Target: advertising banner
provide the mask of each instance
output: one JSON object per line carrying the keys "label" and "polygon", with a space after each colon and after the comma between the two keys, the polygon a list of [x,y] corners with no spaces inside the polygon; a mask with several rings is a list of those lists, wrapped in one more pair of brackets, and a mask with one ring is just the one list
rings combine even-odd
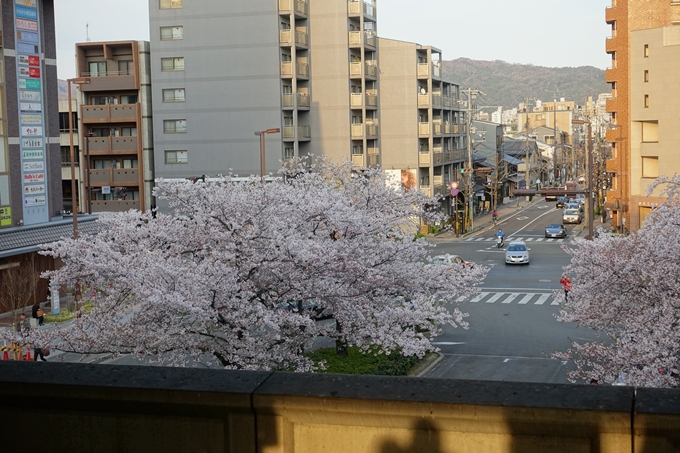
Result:
{"label": "advertising banner", "polygon": [[39,92],[31,91],[20,91],[20,100],[23,101],[40,101],[41,99],[41,95]]}
{"label": "advertising banner", "polygon": [[26,171],[40,171],[44,170],[44,162],[42,161],[30,161],[26,162],[23,162],[23,170]]}
{"label": "advertising banner", "polygon": [[36,150],[24,150],[23,153],[23,158],[24,160],[37,159],[44,159],[44,153],[42,149],[38,149]]}
{"label": "advertising banner", "polygon": [[43,128],[41,127],[23,127],[22,125],[21,130],[21,136],[24,137],[43,137]]}
{"label": "advertising banner", "polygon": [[46,201],[45,197],[27,197],[25,198],[24,199],[24,206],[30,207],[35,206],[41,206],[45,205]]}
{"label": "advertising banner", "polygon": [[38,183],[44,183],[45,181],[45,174],[43,173],[27,173],[29,174],[24,174],[24,182],[25,184]]}
{"label": "advertising banner", "polygon": [[36,9],[27,8],[23,7],[17,6],[15,12],[17,18],[29,19],[30,20],[37,21],[37,13]]}
{"label": "advertising banner", "polygon": [[37,21],[28,20],[16,18],[16,28],[22,30],[34,31],[34,32],[38,31],[38,25]]}
{"label": "advertising banner", "polygon": [[15,0],[16,5],[28,6],[29,7],[33,8],[37,8],[37,0]]}
{"label": "advertising banner", "polygon": [[0,207],[0,227],[9,226],[13,225],[12,224],[11,207]]}
{"label": "advertising banner", "polygon": [[39,115],[21,115],[21,123],[24,124],[42,124],[42,117]]}
{"label": "advertising banner", "polygon": [[19,87],[20,89],[29,90],[41,90],[41,84],[40,80],[30,79],[20,79],[19,82]]}
{"label": "advertising banner", "polygon": [[25,186],[24,190],[24,194],[27,195],[34,195],[45,194],[45,186],[46,185],[43,184],[39,185],[31,185]]}
{"label": "advertising banner", "polygon": [[38,33],[26,31],[17,31],[17,38],[19,41],[23,41],[28,43],[37,44],[39,43],[39,37]]}
{"label": "advertising banner", "polygon": [[[43,146],[43,139],[41,138],[29,138],[27,139],[25,138],[21,140],[21,144],[22,148],[42,148]],[[42,149],[39,150],[42,152]],[[42,154],[41,157],[42,159]]]}

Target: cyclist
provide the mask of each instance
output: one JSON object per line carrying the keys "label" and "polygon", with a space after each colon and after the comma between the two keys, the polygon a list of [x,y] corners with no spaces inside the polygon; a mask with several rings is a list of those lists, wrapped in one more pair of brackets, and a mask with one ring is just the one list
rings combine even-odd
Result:
{"label": "cyclist", "polygon": [[498,217],[498,215],[495,209],[492,214],[492,220],[493,218],[494,227],[497,223]]}

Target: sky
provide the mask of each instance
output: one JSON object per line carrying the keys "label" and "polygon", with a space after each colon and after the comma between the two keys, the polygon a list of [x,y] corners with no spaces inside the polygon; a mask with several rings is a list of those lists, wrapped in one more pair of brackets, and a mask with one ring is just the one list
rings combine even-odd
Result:
{"label": "sky", "polygon": [[[610,0],[377,0],[378,36],[433,46],[440,49],[444,60],[451,60],[462,57],[478,60],[501,60],[511,63],[532,64],[537,66],[560,67],[593,66],[603,69],[610,65],[611,59],[604,51],[606,38],[611,34],[610,27],[604,21],[605,8],[612,5]],[[148,0],[60,0],[55,2],[57,40],[58,74],[61,79],[75,77],[74,43],[87,41],[86,24],[89,24],[89,38],[93,41],[128,40],[149,40]]]}

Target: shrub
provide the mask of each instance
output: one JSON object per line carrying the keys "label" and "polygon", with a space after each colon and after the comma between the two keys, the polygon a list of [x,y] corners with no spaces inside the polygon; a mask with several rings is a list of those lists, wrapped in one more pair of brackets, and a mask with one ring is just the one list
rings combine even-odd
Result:
{"label": "shrub", "polygon": [[399,351],[395,351],[388,355],[380,352],[378,348],[364,354],[358,347],[349,347],[347,356],[337,356],[335,348],[327,348],[315,350],[308,353],[308,357],[313,360],[316,365],[324,361],[326,370],[318,370],[322,373],[349,374],[374,375],[399,376],[406,376],[411,368],[416,365],[419,361],[418,357],[405,357]]}

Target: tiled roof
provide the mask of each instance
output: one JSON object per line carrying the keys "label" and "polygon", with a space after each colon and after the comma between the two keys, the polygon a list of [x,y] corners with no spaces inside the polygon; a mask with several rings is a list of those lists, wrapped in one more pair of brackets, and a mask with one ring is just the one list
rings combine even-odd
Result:
{"label": "tiled roof", "polygon": [[[39,245],[52,243],[64,238],[68,238],[73,237],[73,224],[71,220],[46,223],[38,226],[15,228],[4,231],[0,231],[0,257],[7,257],[39,250]],[[99,225],[96,221],[96,217],[91,216],[78,221],[79,234],[89,234],[94,233],[99,229]]]}

